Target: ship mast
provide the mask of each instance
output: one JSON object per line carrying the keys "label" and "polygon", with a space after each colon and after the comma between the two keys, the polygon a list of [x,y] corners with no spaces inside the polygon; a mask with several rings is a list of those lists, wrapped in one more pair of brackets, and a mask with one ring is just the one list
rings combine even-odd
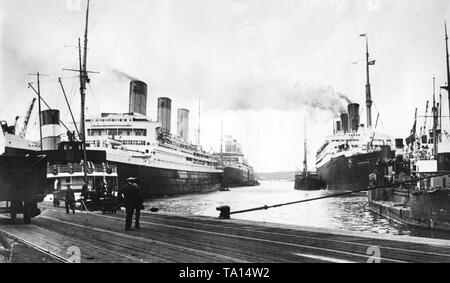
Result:
{"label": "ship mast", "polygon": [[443,87],[442,88],[446,89],[448,93],[449,109],[449,114],[450,112],[450,85],[449,87],[450,79],[450,68],[449,57],[448,40],[447,25],[445,21],[445,32],[446,50],[446,55],[447,73],[447,85]]}
{"label": "ship mast", "polygon": [[437,155],[437,144],[438,146],[437,140],[438,142],[437,135],[437,131],[438,115],[438,111],[436,106],[435,91],[435,77],[433,77],[433,105],[432,109],[433,121],[433,153],[436,159]]}
{"label": "ship mast", "polygon": [[443,130],[442,129],[442,93],[440,89],[439,98],[440,102],[439,103],[439,129]]}
{"label": "ship mast", "polygon": [[[38,72],[36,73],[37,79],[37,86],[38,104],[38,110],[39,124],[40,142],[40,148],[41,152],[43,150],[42,133],[42,128],[41,105],[41,99],[40,82],[40,78],[41,74]],[[28,74],[31,75],[33,74]],[[30,85],[31,87],[31,84]]]}
{"label": "ship mast", "polygon": [[367,128],[371,128],[372,126],[372,121],[371,108],[373,103],[371,95],[371,90],[370,79],[369,68],[371,65],[375,65],[375,61],[370,61],[369,58],[368,36],[367,34],[366,34],[359,35],[366,38],[366,75],[367,79],[366,86],[366,100],[367,124]]}
{"label": "ship mast", "polygon": [[83,53],[83,58],[81,63],[81,47],[79,41],[80,69],[80,91],[81,101],[80,134],[82,143],[83,151],[83,164],[84,178],[84,182],[87,183],[87,164],[86,141],[85,118],[85,104],[86,88],[86,84],[90,82],[87,73],[87,54],[88,34],[89,8],[90,0],[87,0],[86,21],[84,39]]}
{"label": "ship mast", "polygon": [[223,117],[222,115],[221,126],[221,138],[220,153],[220,164],[223,168]]}
{"label": "ship mast", "polygon": [[41,97],[40,93],[40,74],[41,73],[37,72],[37,79],[38,97],[39,98],[38,101],[39,122],[40,140],[40,149],[42,152],[43,148],[42,131],[42,126],[41,109],[41,105],[40,101]]}
{"label": "ship mast", "polygon": [[201,108],[201,101],[199,98],[198,111],[198,125],[197,134],[198,132],[197,137],[197,143],[200,147],[200,132],[201,134],[200,126],[201,110],[200,106]]}
{"label": "ship mast", "polygon": [[306,127],[306,118],[304,121],[304,167],[304,173],[306,177],[308,176],[307,159],[307,144]]}

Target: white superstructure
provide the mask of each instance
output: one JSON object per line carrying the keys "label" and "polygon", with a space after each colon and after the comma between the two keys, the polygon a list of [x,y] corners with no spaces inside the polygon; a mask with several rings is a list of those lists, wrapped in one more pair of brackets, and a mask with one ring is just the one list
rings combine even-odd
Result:
{"label": "white superstructure", "polygon": [[199,146],[187,143],[181,138],[171,136],[168,132],[163,130],[161,122],[157,121],[152,121],[144,115],[137,113],[104,113],[97,117],[86,120],[87,141],[88,149],[105,150],[107,154],[107,159],[111,161],[143,166],[148,166],[176,170],[206,172],[222,172],[218,168],[219,164],[210,154],[202,150]]}
{"label": "white superstructure", "polygon": [[392,149],[392,140],[389,136],[378,133],[373,130],[362,127],[360,127],[356,132],[351,132],[337,131],[334,135],[327,137],[324,143],[317,152],[316,159],[316,167],[318,168],[324,165],[332,159],[342,155],[349,157],[355,155],[368,153],[381,150],[382,146],[390,145]]}

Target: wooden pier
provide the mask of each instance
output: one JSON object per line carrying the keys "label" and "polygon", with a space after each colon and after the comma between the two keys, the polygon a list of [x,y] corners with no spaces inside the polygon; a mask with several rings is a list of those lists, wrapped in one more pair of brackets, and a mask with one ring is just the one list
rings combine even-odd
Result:
{"label": "wooden pier", "polygon": [[[41,205],[42,214],[29,225],[17,224],[11,226],[6,218],[0,218],[0,230],[9,237],[59,262],[108,263],[164,263],[168,262],[183,263],[270,263],[287,262],[292,263],[309,262],[360,263],[371,262],[393,263],[416,262],[450,262],[450,241],[402,236],[389,236],[314,228],[236,220],[221,220],[209,217],[186,216],[144,212],[141,218],[142,230],[124,231],[124,212],[113,215],[102,215],[101,213],[81,212],[74,214],[66,214],[64,209],[53,208],[47,204]],[[19,261],[21,249],[16,249],[14,257]]]}

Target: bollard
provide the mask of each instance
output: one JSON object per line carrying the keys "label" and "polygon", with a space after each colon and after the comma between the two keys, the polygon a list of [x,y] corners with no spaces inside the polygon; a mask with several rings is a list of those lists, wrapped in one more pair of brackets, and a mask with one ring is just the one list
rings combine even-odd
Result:
{"label": "bollard", "polygon": [[219,219],[230,219],[230,206],[221,206],[216,208],[217,211],[220,211]]}

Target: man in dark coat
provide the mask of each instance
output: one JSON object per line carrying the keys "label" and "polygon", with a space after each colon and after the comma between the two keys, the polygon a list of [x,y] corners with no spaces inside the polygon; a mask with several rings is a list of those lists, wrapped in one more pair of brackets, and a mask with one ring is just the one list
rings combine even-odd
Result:
{"label": "man in dark coat", "polygon": [[89,196],[87,195],[89,194],[88,185],[89,184],[85,183],[82,185],[82,189],[81,196],[85,202],[87,200]]}
{"label": "man in dark coat", "polygon": [[75,212],[75,196],[73,190],[72,190],[70,185],[68,185],[65,195],[65,200],[66,214],[69,214],[69,208],[72,209],[73,215]]}
{"label": "man in dark coat", "polygon": [[119,197],[123,197],[124,203],[126,210],[126,223],[125,227],[126,231],[131,230],[132,222],[132,218],[135,210],[136,211],[135,224],[135,229],[140,229],[139,221],[140,215],[140,211],[143,205],[143,200],[140,187],[137,184],[135,178],[131,177],[127,179],[127,184],[121,189],[119,193]]}
{"label": "man in dark coat", "polygon": [[106,188],[104,183],[102,182],[104,181],[100,181],[100,182],[97,188],[97,193],[100,197],[104,197],[106,193]]}

